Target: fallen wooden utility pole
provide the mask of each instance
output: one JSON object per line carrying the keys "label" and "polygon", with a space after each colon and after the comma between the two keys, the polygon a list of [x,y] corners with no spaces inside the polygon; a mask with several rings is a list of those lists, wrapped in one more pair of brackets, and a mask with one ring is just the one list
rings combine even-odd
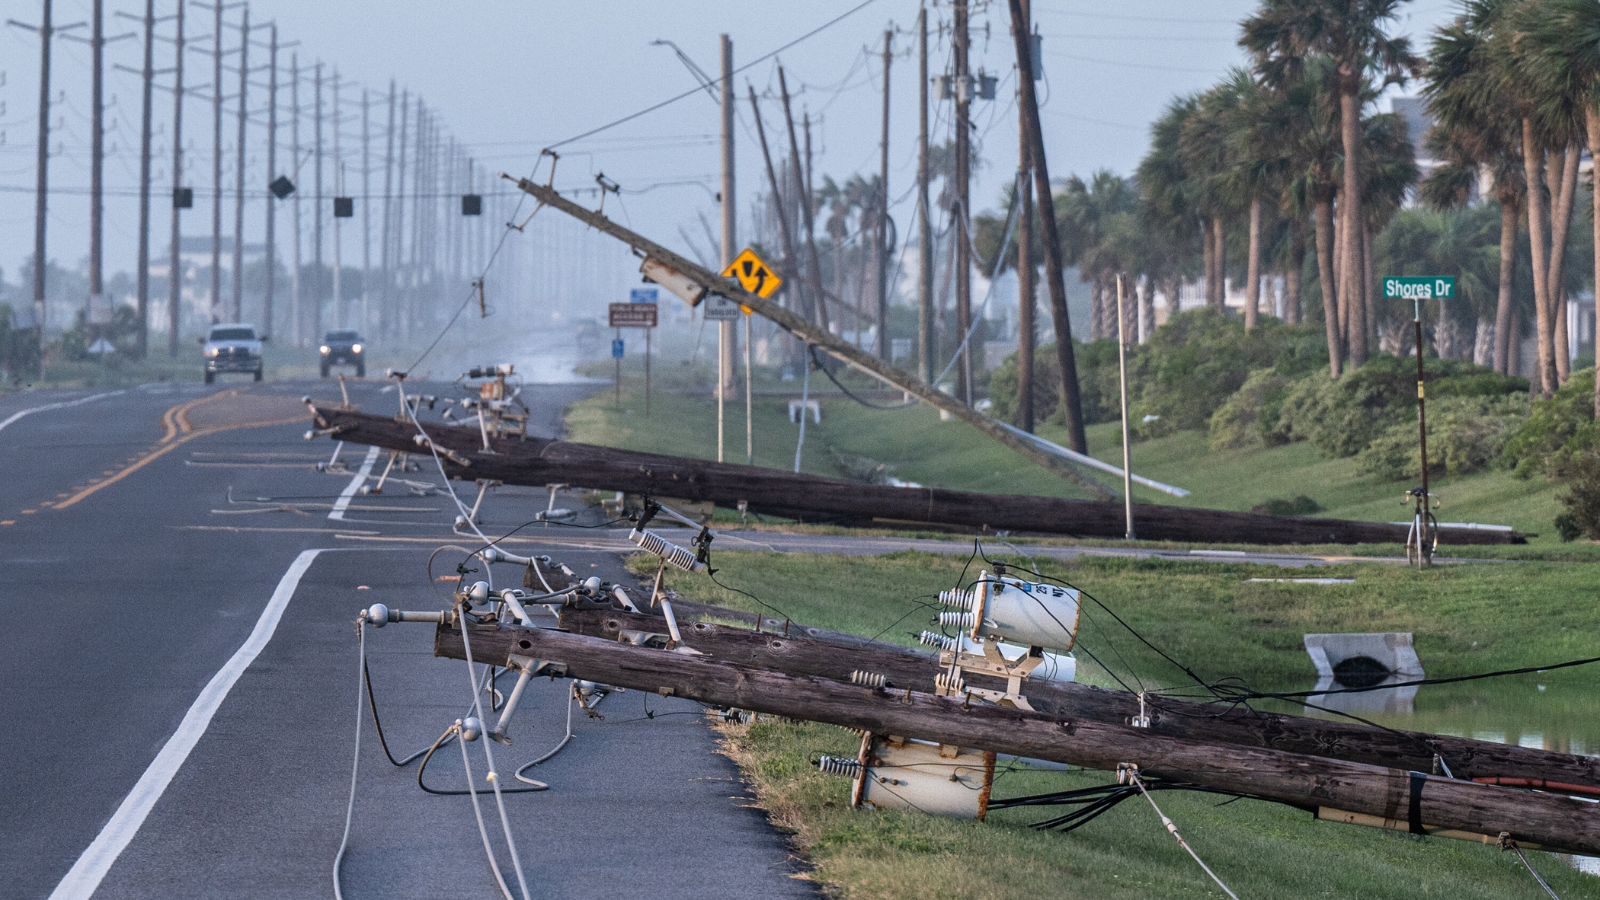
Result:
{"label": "fallen wooden utility pole", "polygon": [[[1106,770],[1135,764],[1143,775],[1219,789],[1314,810],[1319,816],[1349,820],[1366,817],[1421,834],[1442,830],[1481,836],[1486,843],[1503,833],[1523,844],[1582,854],[1600,854],[1600,805],[1562,796],[1430,776],[1415,772],[1242,746],[1196,742],[1132,727],[965,702],[908,689],[867,687],[819,677],[790,675],[757,667],[535,628],[504,628],[473,625],[474,661],[518,667],[537,661],[552,664],[567,677],[681,697],[713,706],[736,708],[963,747]],[[435,654],[464,660],[461,631],[442,624],[436,634]],[[510,632],[510,645],[493,641],[500,632]],[[489,650],[492,641],[511,648],[503,654]]]}
{"label": "fallen wooden utility pole", "polygon": [[[1450,736],[1379,728],[1353,723],[1263,712],[1221,705],[1156,698],[1142,710],[1138,695],[1071,682],[1028,678],[1020,691],[1037,711],[1059,716],[1075,716],[1109,724],[1124,724],[1142,713],[1150,717],[1150,732],[1184,739],[1247,746],[1439,774],[1435,753],[1457,779],[1516,778],[1587,787],[1600,797],[1600,759]],[[781,620],[766,620],[774,634],[685,618],[701,616],[706,608],[674,599],[684,644],[716,659],[789,673],[848,681],[856,670],[884,674],[890,687],[932,693],[941,668],[938,656],[850,636],[854,644],[839,643],[835,633]],[[664,617],[611,610],[567,608],[560,610],[560,627],[575,634],[619,641],[626,634],[668,633]],[[486,642],[486,652],[514,652],[510,634]],[[1001,687],[1003,681],[969,674],[966,680],[977,687]],[[739,617],[743,614],[720,609],[721,617]]]}
{"label": "fallen wooden utility pole", "polygon": [[[943,393],[906,372],[853,345],[771,301],[743,290],[739,285],[700,266],[595,212],[564,198],[552,188],[502,173],[501,177],[511,181],[545,205],[565,213],[629,245],[646,260],[641,270],[680,296],[687,290],[690,305],[698,304],[707,294],[720,294],[757,313],[804,341],[890,385],[965,421],[1007,447],[1091,492],[1095,497],[1113,497],[1110,491],[1071,463],[1006,430],[998,422],[952,396]],[[688,290],[684,281],[695,286]]]}
{"label": "fallen wooden utility pole", "polygon": [[[711,501],[726,507],[802,520],[890,526],[918,523],[1000,530],[1121,538],[1127,527],[1120,504],[1018,495],[997,495],[940,489],[880,486],[741,465],[720,463],[538,438],[488,438],[492,452],[483,452],[483,438],[478,429],[426,423],[422,425],[452,477],[499,480],[507,484],[538,486],[557,483],[694,501]],[[1332,519],[1300,518],[1150,504],[1133,504],[1139,536],[1152,540],[1273,544],[1316,543],[1402,543],[1408,526]],[[318,405],[315,409],[317,428],[332,429],[338,440],[418,453],[420,436],[416,424],[350,410]],[[1446,544],[1494,544],[1522,542],[1515,532],[1440,528],[1439,541]]]}

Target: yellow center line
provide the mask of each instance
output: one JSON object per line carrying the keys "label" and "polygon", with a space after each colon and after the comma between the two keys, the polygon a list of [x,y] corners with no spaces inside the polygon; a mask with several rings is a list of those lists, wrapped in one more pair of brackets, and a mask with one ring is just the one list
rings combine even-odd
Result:
{"label": "yellow center line", "polygon": [[140,459],[118,470],[108,478],[91,481],[88,485],[73,492],[70,497],[57,504],[54,508],[58,510],[70,507],[98,491],[125,478],[174,449],[196,438],[234,430],[294,424],[305,421],[303,415],[292,418],[214,426],[196,430],[190,430],[178,437],[166,440]]}
{"label": "yellow center line", "polygon": [[16,520],[0,520],[0,526],[7,526],[16,524]]}

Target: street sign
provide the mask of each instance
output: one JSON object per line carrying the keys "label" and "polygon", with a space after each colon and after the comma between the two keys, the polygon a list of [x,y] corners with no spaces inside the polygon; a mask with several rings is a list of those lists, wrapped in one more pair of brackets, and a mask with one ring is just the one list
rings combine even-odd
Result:
{"label": "street sign", "polygon": [[744,289],[764,299],[769,297],[778,290],[783,280],[773,271],[771,267],[750,249],[746,248],[722,272],[722,276],[735,278]]}
{"label": "street sign", "polygon": [[659,298],[659,293],[657,288],[634,288],[630,290],[629,299],[629,303],[657,303]]}
{"label": "street sign", "polygon": [[709,295],[702,305],[705,321],[737,321],[740,317],[742,307],[733,301],[717,295]]}
{"label": "street sign", "polygon": [[1382,296],[1386,299],[1410,299],[1416,301],[1435,299],[1453,299],[1455,292],[1455,278],[1451,276],[1390,277],[1382,278]]}
{"label": "street sign", "polygon": [[658,306],[653,303],[613,303],[608,306],[610,328],[655,328],[658,323]]}
{"label": "street sign", "polygon": [[619,360],[624,357],[625,345],[624,339],[618,338],[612,341],[611,350],[612,357]]}

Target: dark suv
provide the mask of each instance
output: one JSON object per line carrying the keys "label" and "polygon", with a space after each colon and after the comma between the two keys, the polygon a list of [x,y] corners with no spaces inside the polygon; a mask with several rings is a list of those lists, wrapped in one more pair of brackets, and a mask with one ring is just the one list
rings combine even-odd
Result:
{"label": "dark suv", "polygon": [[351,330],[328,331],[320,348],[320,370],[322,379],[329,377],[331,367],[335,365],[354,365],[357,377],[365,377],[365,368],[366,348],[358,332]]}
{"label": "dark suv", "polygon": [[213,325],[206,336],[202,338],[204,363],[204,381],[208,384],[213,383],[217,373],[251,373],[256,381],[262,381],[263,375],[262,342],[252,325],[234,323]]}

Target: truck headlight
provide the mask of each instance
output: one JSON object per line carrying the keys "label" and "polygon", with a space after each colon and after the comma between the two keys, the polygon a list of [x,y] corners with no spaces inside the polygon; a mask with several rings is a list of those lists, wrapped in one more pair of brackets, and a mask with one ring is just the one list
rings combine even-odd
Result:
{"label": "truck headlight", "polygon": [[203,350],[204,357],[213,358],[218,355],[218,348],[212,347],[208,347]]}
{"label": "truck headlight", "polygon": [[330,352],[330,348],[325,345],[320,346],[320,353],[324,355],[328,354]]}
{"label": "truck headlight", "polygon": [[363,346],[358,343],[352,345],[352,352],[358,354],[363,351]]}

